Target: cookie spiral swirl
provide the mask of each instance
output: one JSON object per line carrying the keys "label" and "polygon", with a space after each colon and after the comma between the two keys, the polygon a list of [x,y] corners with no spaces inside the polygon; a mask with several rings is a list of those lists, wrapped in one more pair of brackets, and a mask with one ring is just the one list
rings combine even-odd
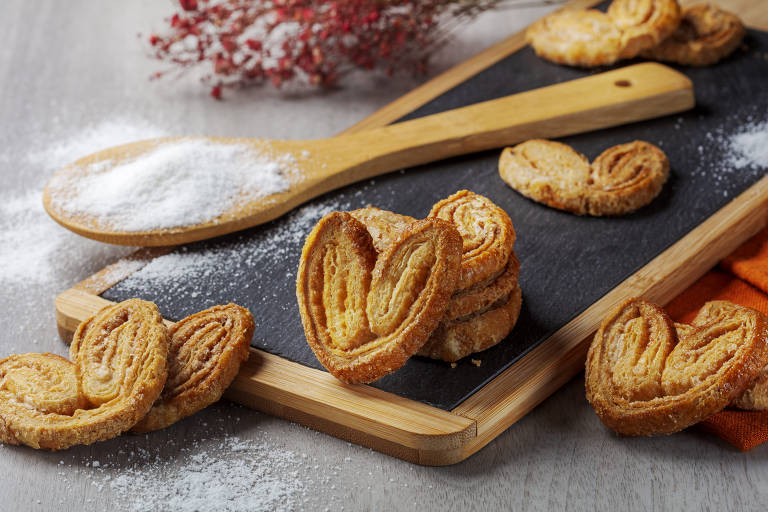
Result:
{"label": "cookie spiral swirl", "polygon": [[430,211],[429,217],[442,219],[450,222],[458,229],[462,239],[461,277],[456,287],[456,291],[464,290],[483,282],[489,283],[503,272],[509,261],[516,237],[515,231],[511,220],[505,211],[485,197],[467,190],[462,190],[436,203]]}
{"label": "cookie spiral swirl", "polygon": [[170,340],[168,362],[168,377],[161,395],[147,415],[130,430],[142,433],[164,428],[198,411],[219,400],[236,376],[241,365],[249,357],[249,345],[254,329],[253,317],[247,309],[231,303],[226,305],[218,305],[187,317],[174,324],[169,331]]}
{"label": "cookie spiral swirl", "polygon": [[334,376],[346,382],[371,382],[399,368],[423,345],[442,317],[460,271],[461,253],[461,238],[455,227],[440,219],[426,219],[409,224],[395,242],[378,255],[366,226],[346,212],[332,212],[321,219],[306,239],[297,276],[297,298],[307,341],[318,359]]}
{"label": "cookie spiral swirl", "polygon": [[11,444],[24,444],[35,448],[64,449],[76,444],[86,444],[114,437],[127,430],[145,416],[162,390],[167,374],[168,333],[154,304],[136,299],[131,299],[105,308],[81,324],[76,331],[70,349],[70,362],[48,354],[33,354],[9,357],[0,362],[0,441]]}
{"label": "cookie spiral swirl", "polygon": [[746,29],[740,19],[734,14],[711,4],[699,4],[686,8],[683,12],[681,23],[675,31],[658,45],[642,52],[643,57],[691,66],[707,66],[715,63],[729,55],[740,45],[746,33]]}
{"label": "cookie spiral swirl", "polygon": [[678,341],[674,325],[663,310],[640,299],[630,299],[616,307],[602,323],[589,349],[586,367],[586,388],[587,398],[604,424],[620,434],[634,436],[672,433],[681,430],[722,410],[749,387],[763,368],[768,354],[768,318],[753,310],[741,308],[711,322],[695,328]]}
{"label": "cookie spiral swirl", "polygon": [[681,11],[677,0],[614,0],[608,8],[607,14],[621,30],[621,58],[631,58],[636,56],[641,52],[655,46],[674,32],[680,23]]}
{"label": "cookie spiral swirl", "polygon": [[[713,322],[718,322],[732,315],[737,315],[743,307],[727,301],[711,301],[704,304],[690,325],[682,324],[675,324],[678,336],[682,338],[688,335],[697,328]],[[752,385],[747,388],[744,393],[731,403],[732,407],[748,410],[768,410],[768,365],[767,363]]]}

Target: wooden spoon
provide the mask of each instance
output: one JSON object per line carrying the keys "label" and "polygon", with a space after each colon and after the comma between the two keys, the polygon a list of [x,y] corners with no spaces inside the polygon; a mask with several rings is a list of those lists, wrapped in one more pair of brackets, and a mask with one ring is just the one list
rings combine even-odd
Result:
{"label": "wooden spoon", "polygon": [[[159,246],[180,244],[215,237],[267,222],[280,216],[296,206],[331,190],[388,172],[450,157],[513,144],[532,138],[555,138],[685,111],[694,106],[693,86],[688,78],[668,67],[654,63],[643,63],[615,70],[368,131],[324,139],[295,141],[213,137],[199,138],[222,144],[248,145],[263,153],[288,154],[295,158],[302,178],[293,182],[288,190],[234,207],[217,218],[198,224],[167,229],[128,232],[110,229],[109,224],[93,217],[71,215],[57,205],[67,203],[49,183],[43,193],[43,202],[48,213],[63,226],[84,236],[109,243],[140,246]],[[99,162],[122,163],[153,149],[160,143],[176,141],[181,137],[142,141],[107,149],[85,157],[57,172],[71,181],[85,177],[89,165]]]}

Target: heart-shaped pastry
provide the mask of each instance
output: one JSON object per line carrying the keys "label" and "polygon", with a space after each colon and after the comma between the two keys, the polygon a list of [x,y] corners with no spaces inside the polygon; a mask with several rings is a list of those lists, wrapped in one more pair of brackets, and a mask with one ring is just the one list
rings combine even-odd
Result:
{"label": "heart-shaped pastry", "polygon": [[76,444],[86,444],[114,437],[127,430],[145,416],[162,390],[167,374],[168,333],[154,304],[136,299],[130,299],[102,310],[78,326],[70,350],[70,362],[58,356],[43,354],[14,355],[0,361],[0,440],[9,444],[24,444],[35,448],[64,449]]}
{"label": "heart-shaped pastry", "polygon": [[580,67],[591,67],[612,64],[618,60],[622,52],[622,33],[611,17],[600,11],[592,10],[564,10],[553,13],[534,22],[526,31],[526,39],[538,56],[556,63]]}
{"label": "heart-shaped pastry", "polygon": [[692,66],[707,66],[713,64],[731,54],[740,44],[746,33],[746,29],[740,19],[734,14],[711,4],[698,4],[687,8],[683,12],[681,23],[675,31],[658,45],[642,52],[642,57]]}
{"label": "heart-shaped pastry", "polygon": [[620,434],[634,436],[672,433],[683,429],[720,411],[745,391],[762,371],[768,358],[768,318],[750,308],[736,308],[712,321],[691,330],[679,341],[673,323],[662,309],[640,299],[630,299],[619,305],[603,321],[589,349],[586,366],[586,390],[587,398],[604,424]]}
{"label": "heart-shaped pastry", "polygon": [[164,428],[198,411],[219,400],[236,376],[241,365],[249,357],[249,344],[255,330],[252,314],[246,309],[234,304],[215,306],[187,317],[174,324],[169,330],[168,377],[161,395],[147,415],[130,430],[142,433]]}
{"label": "heart-shaped pastry", "polygon": [[[682,324],[674,324],[679,338],[687,336],[697,328],[713,322],[718,322],[730,315],[737,314],[743,307],[727,301],[711,301],[704,304],[690,325]],[[768,410],[768,363],[755,381],[748,389],[730,405],[734,407],[747,410]]]}
{"label": "heart-shaped pastry", "polygon": [[370,234],[362,223],[346,212],[332,212],[321,219],[308,236],[302,251],[297,278],[297,298],[307,341],[318,359],[334,377],[349,383],[372,382],[398,369],[425,343],[443,315],[460,273],[461,257],[461,237],[453,225],[439,219],[427,219],[410,223],[398,238],[379,255]]}
{"label": "heart-shaped pastry", "polygon": [[631,212],[649,203],[661,190],[669,175],[669,163],[667,157],[658,147],[643,141],[636,141],[612,147],[606,150],[590,165],[586,157],[567,145],[553,141],[534,139],[503,150],[499,163],[499,174],[508,185],[529,198],[555,208],[569,211],[578,215],[619,215]]}
{"label": "heart-shaped pastry", "polygon": [[680,23],[681,17],[681,11],[677,0],[614,0],[608,8],[607,14],[621,30],[621,46],[620,57],[624,59],[634,57],[644,50],[654,47],[674,32]]}

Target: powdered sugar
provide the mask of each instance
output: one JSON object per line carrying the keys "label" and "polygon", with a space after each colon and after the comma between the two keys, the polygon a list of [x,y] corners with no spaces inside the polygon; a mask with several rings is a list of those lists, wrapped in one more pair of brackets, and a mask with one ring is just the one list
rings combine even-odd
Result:
{"label": "powdered sugar", "polygon": [[[303,482],[296,478],[299,459],[293,452],[234,436],[227,436],[217,439],[198,439],[181,448],[178,457],[170,460],[152,456],[145,452],[134,452],[129,458],[130,462],[113,476],[106,474],[104,480],[96,485],[106,485],[126,503],[129,510],[136,512],[161,510],[186,511],[216,510],[225,511],[270,510],[293,510],[304,488]],[[101,464],[108,470],[109,464]]]}
{"label": "powdered sugar", "polygon": [[240,204],[287,190],[291,180],[298,179],[294,159],[289,155],[271,156],[240,144],[224,144],[196,138],[189,138],[161,144],[134,159],[117,164],[110,161],[101,161],[88,165],[85,177],[77,173],[60,173],[51,181],[50,190],[54,198],[53,207],[67,216],[86,216],[93,219],[95,225],[123,231],[142,231],[198,224],[215,219]]}
{"label": "powdered sugar", "polygon": [[[267,269],[274,268],[287,257],[293,259],[311,228],[322,216],[331,211],[349,209],[351,202],[341,199],[326,200],[301,207],[274,224],[264,227],[255,234],[240,237],[237,241],[203,249],[193,246],[183,246],[171,253],[156,258],[120,285],[127,293],[137,296],[144,296],[148,287],[162,287],[166,298],[182,302],[188,297],[196,298],[200,293],[232,294],[233,298],[238,290],[262,284],[252,278],[253,269],[258,267]],[[214,277],[222,269],[226,269],[227,280],[216,280],[216,288],[195,285]],[[269,300],[269,295],[264,295],[264,300]]]}
{"label": "powdered sugar", "polygon": [[748,125],[740,132],[731,136],[729,140],[729,152],[727,162],[729,166],[736,168],[757,168],[768,169],[768,120],[760,123],[753,123]]}

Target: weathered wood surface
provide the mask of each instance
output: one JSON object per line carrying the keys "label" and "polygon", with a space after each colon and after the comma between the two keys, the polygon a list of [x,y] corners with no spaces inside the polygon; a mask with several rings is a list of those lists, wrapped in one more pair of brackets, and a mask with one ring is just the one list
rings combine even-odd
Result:
{"label": "weathered wood surface", "polygon": [[[53,454],[0,445],[0,493],[4,508],[15,510],[122,510],[132,505],[103,484],[102,473],[85,465],[121,450],[146,449],[175,465],[180,447],[194,438],[234,435],[276,448],[307,455],[296,469],[306,483],[306,493],[294,508],[394,509],[515,509],[554,510],[577,509],[661,510],[678,509],[759,510],[768,500],[768,464],[763,447],[742,455],[712,437],[694,431],[663,438],[622,440],[606,432],[584,400],[582,379],[576,378],[473,458],[455,466],[440,469],[415,466],[282,421],[229,404],[218,405],[167,430],[147,437],[135,436]],[[77,133],[82,127],[108,119],[141,118],[197,133],[301,138],[334,134],[414,86],[414,82],[392,83],[363,79],[360,87],[309,97],[294,96],[279,102],[275,93],[250,92],[221,104],[205,101],[194,80],[154,86],[145,80],[153,68],[136,44],[135,31],[157,27],[166,7],[161,3],[34,3],[14,1],[5,3],[0,28],[7,41],[0,50],[0,110],[1,114],[0,194],[21,193],[41,185],[46,175],[24,156]],[[54,294],[103,267],[120,253],[93,248],[93,258],[58,269],[50,284],[6,288],[0,299],[4,325],[0,338],[1,355],[21,351],[67,352],[56,333],[52,304]],[[445,52],[441,65],[467,57],[467,46],[478,50],[494,41],[493,31],[514,29],[496,13],[462,36],[465,46]],[[745,6],[744,15],[753,26],[767,14],[760,2],[734,1],[720,3]],[[523,12],[513,25],[517,26],[542,14],[543,10]],[[296,477],[288,470],[276,473],[289,480]],[[235,462],[241,454],[217,454]],[[120,463],[107,473],[120,474]],[[259,495],[253,495],[254,508],[258,508]]]}

